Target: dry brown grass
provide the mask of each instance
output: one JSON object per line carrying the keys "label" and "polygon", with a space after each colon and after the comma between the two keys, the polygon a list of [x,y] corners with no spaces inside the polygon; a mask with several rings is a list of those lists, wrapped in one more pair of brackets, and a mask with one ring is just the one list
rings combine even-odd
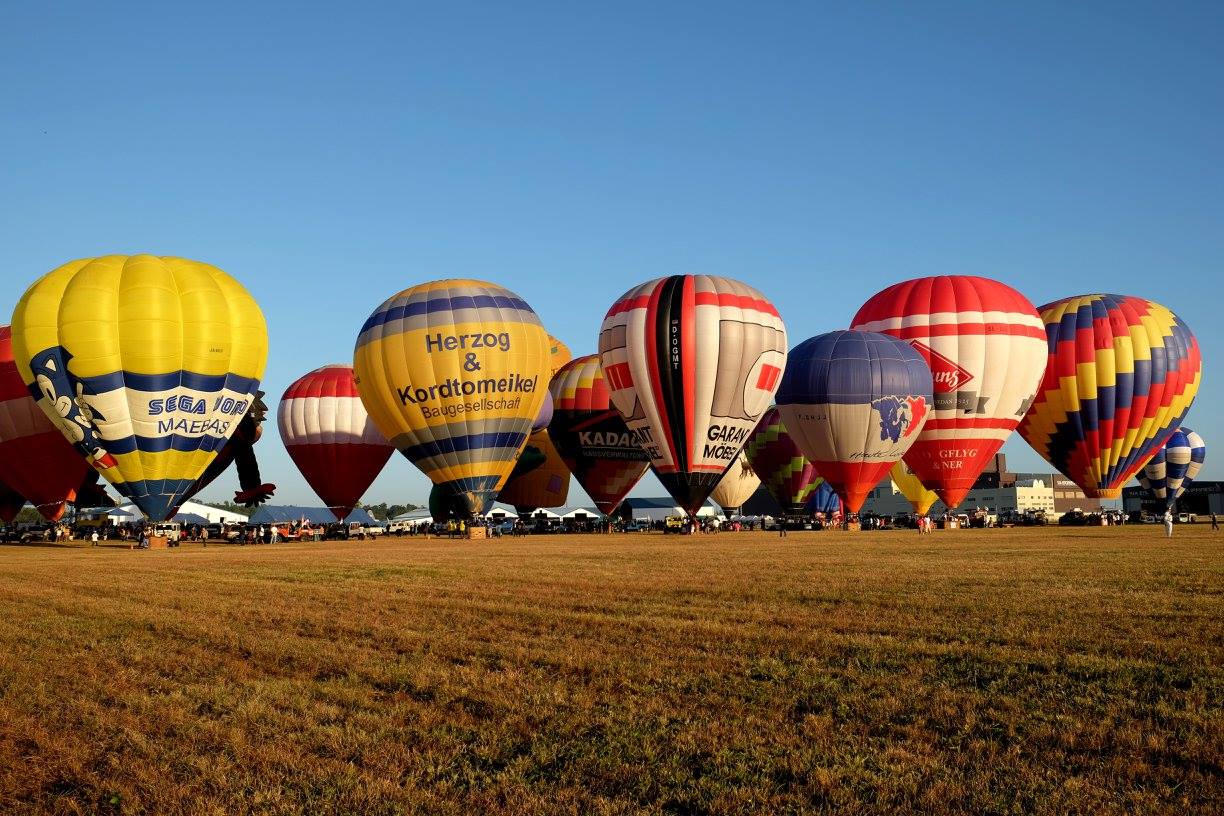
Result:
{"label": "dry brown grass", "polygon": [[1222,704],[1224,697],[1224,541],[1198,524],[1167,543],[1154,528],[841,534],[567,537],[464,542],[410,540],[139,552],[104,548],[0,547],[0,811],[90,813],[653,813],[1192,814],[1224,811]]}

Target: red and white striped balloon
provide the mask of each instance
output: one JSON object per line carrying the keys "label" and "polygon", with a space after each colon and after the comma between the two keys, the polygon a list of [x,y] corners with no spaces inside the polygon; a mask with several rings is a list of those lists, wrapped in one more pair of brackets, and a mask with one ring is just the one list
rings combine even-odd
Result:
{"label": "red and white striped balloon", "polygon": [[361,497],[385,465],[394,450],[370,419],[358,394],[352,366],[337,364],[319,368],[305,375],[289,386],[282,397],[278,410],[278,425],[282,439],[291,457],[310,485],[340,521],[348,516]]}
{"label": "red and white striped balloon", "polygon": [[957,275],[920,278],[896,284],[868,299],[851,322],[853,330],[881,332],[909,342],[928,362],[934,379],[934,411],[904,459],[923,484],[935,491],[948,507],[957,507],[989,461],[1025,415],[1043,378],[1047,356],[1046,329],[1034,306],[1023,294],[1004,284],[987,278]]}

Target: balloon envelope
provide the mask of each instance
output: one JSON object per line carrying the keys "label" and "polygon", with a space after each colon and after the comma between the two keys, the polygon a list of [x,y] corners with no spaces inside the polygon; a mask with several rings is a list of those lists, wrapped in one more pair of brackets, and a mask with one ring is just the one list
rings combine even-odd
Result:
{"label": "balloon envelope", "polygon": [[911,504],[916,515],[925,516],[938,498],[935,492],[927,489],[904,461],[899,461],[893,465],[890,471],[890,476],[893,482]]}
{"label": "balloon envelope", "polygon": [[737,514],[743,505],[760,486],[761,480],[752,467],[746,455],[742,453],[727,471],[712,492],[710,497],[729,515]]}
{"label": "balloon envelope", "polygon": [[233,277],[207,264],[180,258],[138,255],[101,257],[70,262],[45,275],[25,292],[13,314],[13,347],[18,369],[44,412],[87,461],[152,520],[162,521],[179,503],[233,433],[255,395],[266,363],[267,337],[263,314],[248,292]]}
{"label": "balloon envelope", "polygon": [[769,492],[787,514],[805,515],[805,507],[813,492],[822,481],[815,466],[805,457],[783,423],[779,409],[775,406],[765,412],[744,448],[753,469],[761,478]]}
{"label": "balloon envelope", "polygon": [[1038,393],[1018,431],[1040,455],[1079,486],[1088,497],[1119,498],[1122,486],[1156,453],[1188,412],[1201,382],[1202,366],[1198,342],[1181,318],[1159,304],[1136,297],[1098,294],[1066,298],[1040,308],[1048,340],[1048,365]]}
{"label": "balloon envelope", "polygon": [[919,354],[908,343],[874,332],[837,331],[815,337],[801,343],[792,352],[777,398],[783,424],[802,452],[838,494],[849,511],[857,514],[867,494],[908,450],[927,420],[932,397],[931,372]]}
{"label": "balloon envelope", "polygon": [[25,498],[15,491],[2,481],[0,481],[0,519],[6,523],[11,523],[20,511],[26,502]]}
{"label": "balloon envelope", "polygon": [[36,403],[20,374],[14,359],[10,326],[0,326],[0,479],[15,493],[27,498],[48,521],[56,521],[63,516],[66,502],[74,500],[76,491],[89,469],[88,465]]}
{"label": "balloon envelope", "polygon": [[813,491],[805,505],[804,511],[808,514],[823,513],[827,518],[841,512],[841,502],[831,485],[822,479]]}
{"label": "balloon envelope", "polygon": [[521,515],[542,507],[561,507],[567,502],[570,472],[550,438],[547,429],[532,433],[519,460],[531,453],[537,454],[540,460],[533,466],[520,473],[513,472],[499,492],[497,501],[514,506]]}
{"label": "balloon envelope", "polygon": [[1045,331],[1034,307],[1020,292],[1000,282],[974,276],[936,276],[900,282],[871,297],[852,319],[852,329],[885,333],[909,342],[930,366],[934,385],[934,404],[930,418],[904,459],[916,475],[951,508],[958,506],[983,470],[1024,415],[1041,381],[1046,359]]}
{"label": "balloon envelope", "polygon": [[569,469],[602,513],[611,515],[648,468],[648,457],[611,402],[609,391],[596,355],[589,355],[572,360],[555,375],[550,386],[554,402],[554,415],[549,427],[549,435]]}
{"label": "balloon envelope", "polygon": [[347,365],[329,365],[310,372],[292,383],[282,395],[277,414],[280,435],[290,456],[310,485],[340,522],[347,518],[364,493],[381,471],[394,450],[371,421],[358,395],[352,367]]}
{"label": "balloon envelope", "polygon": [[464,516],[481,515],[506,481],[543,405],[550,364],[550,342],[535,312],[518,296],[499,285],[473,280],[441,280],[406,289],[384,302],[366,321],[357,340],[354,363],[360,397],[380,431],[438,486],[451,493]]}
{"label": "balloon envelope", "polygon": [[1199,434],[1187,428],[1182,427],[1174,431],[1145,467],[1138,474],[1139,481],[1158,500],[1164,502],[1166,508],[1171,508],[1195,479],[1205,461],[1205,443]]}
{"label": "balloon envelope", "polygon": [[734,460],[775,392],[786,360],[786,331],[777,310],[760,292],[738,281],[720,277],[683,275],[657,279],[631,289],[611,306],[600,329],[599,358],[615,406],[650,457],[652,469],[679,505],[691,514],[697,511]]}

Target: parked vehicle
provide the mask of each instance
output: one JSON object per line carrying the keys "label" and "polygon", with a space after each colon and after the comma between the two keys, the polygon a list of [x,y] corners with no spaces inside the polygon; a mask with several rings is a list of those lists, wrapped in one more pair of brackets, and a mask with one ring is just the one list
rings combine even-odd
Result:
{"label": "parked vehicle", "polygon": [[649,529],[649,525],[643,522],[636,520],[632,520],[624,525],[623,530],[625,532],[642,532]]}
{"label": "parked vehicle", "polygon": [[166,538],[169,542],[178,543],[182,536],[182,531],[181,524],[177,522],[165,521],[153,525],[151,535],[153,536]]}
{"label": "parked vehicle", "polygon": [[1060,526],[1084,526],[1088,524],[1088,518],[1080,509],[1076,508],[1066,512],[1060,517],[1058,522]]}
{"label": "parked vehicle", "polygon": [[364,525],[363,530],[366,535],[372,537],[377,537],[386,534],[387,528],[381,524],[375,522],[374,524]]}
{"label": "parked vehicle", "polygon": [[1179,523],[1197,523],[1198,519],[1195,513],[1177,513],[1176,520]]}
{"label": "parked vehicle", "polygon": [[665,519],[664,528],[664,533],[667,534],[671,533],[682,534],[686,531],[687,520],[684,516],[670,516]]}

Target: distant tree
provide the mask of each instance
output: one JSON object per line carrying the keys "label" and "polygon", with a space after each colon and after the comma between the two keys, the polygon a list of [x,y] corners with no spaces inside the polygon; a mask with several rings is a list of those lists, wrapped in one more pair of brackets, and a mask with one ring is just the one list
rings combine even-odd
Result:
{"label": "distant tree", "polygon": [[419,508],[415,505],[411,504],[395,504],[389,505],[385,502],[375,504],[365,504],[359,505],[377,519],[381,521],[387,521],[395,517]]}
{"label": "distant tree", "polygon": [[30,523],[37,523],[45,521],[39,512],[31,506],[27,505],[20,510],[13,523],[15,524]]}

